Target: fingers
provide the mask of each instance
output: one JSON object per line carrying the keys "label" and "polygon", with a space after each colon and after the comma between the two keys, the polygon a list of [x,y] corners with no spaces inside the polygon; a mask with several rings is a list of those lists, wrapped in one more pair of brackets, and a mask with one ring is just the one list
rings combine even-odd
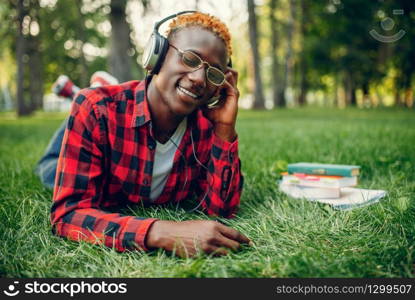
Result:
{"label": "fingers", "polygon": [[238,77],[238,73],[235,69],[229,68],[228,69],[225,75],[226,82],[227,81],[232,87],[237,88]]}
{"label": "fingers", "polygon": [[211,254],[214,256],[223,256],[229,254],[228,250],[224,247],[219,246],[211,245],[208,246],[203,249],[194,246],[192,247],[184,247],[183,245],[179,247],[175,247],[172,252],[173,254],[182,258],[188,258],[195,257],[200,254],[204,252],[204,253]]}
{"label": "fingers", "polygon": [[228,68],[226,72],[227,73],[231,73],[235,78],[236,80],[238,77],[238,71],[235,70],[235,69],[228,67]]}
{"label": "fingers", "polygon": [[211,251],[207,251],[210,253],[214,255],[215,256],[223,256],[228,254],[228,250],[224,249],[226,248],[220,247],[214,247],[212,246],[210,250]]}
{"label": "fingers", "polygon": [[232,96],[238,101],[240,93],[239,92],[239,91],[233,82],[232,77],[229,81],[227,80],[226,79],[223,85],[227,91],[227,96]]}
{"label": "fingers", "polygon": [[168,239],[170,242],[164,244],[163,248],[181,257],[192,257],[204,252],[215,256],[228,254],[229,250],[238,250],[242,243],[250,244],[250,240],[245,235],[234,229],[218,222],[212,221],[203,221],[185,221],[181,222],[174,232],[174,236]]}
{"label": "fingers", "polygon": [[234,251],[238,250],[240,247],[240,243],[232,239],[230,239],[222,235],[221,235],[217,238],[216,245],[220,247],[223,246]]}
{"label": "fingers", "polygon": [[221,234],[228,238],[238,242],[241,243],[249,244],[251,242],[249,238],[248,238],[244,235],[238,231],[230,227],[220,224],[219,225],[220,232],[223,233]]}

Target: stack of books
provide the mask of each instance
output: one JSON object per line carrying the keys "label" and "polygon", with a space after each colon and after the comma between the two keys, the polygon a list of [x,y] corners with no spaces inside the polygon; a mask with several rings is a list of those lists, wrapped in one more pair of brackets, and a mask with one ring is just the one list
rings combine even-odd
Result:
{"label": "stack of books", "polygon": [[282,173],[282,184],[286,184],[295,185],[303,189],[303,192],[306,197],[327,198],[336,198],[340,197],[340,188],[356,186],[358,181],[358,176],[360,172],[360,166],[352,165],[339,165],[327,164],[305,163],[288,164],[288,172]]}
{"label": "stack of books", "polygon": [[294,198],[304,198],[308,200],[321,202],[329,204],[335,208],[345,210],[370,204],[376,202],[381,198],[386,195],[386,192],[381,190],[369,190],[354,188],[358,183],[358,177],[360,173],[360,166],[354,165],[339,165],[301,162],[288,165],[288,172],[282,173],[282,179],[279,186],[281,191]]}

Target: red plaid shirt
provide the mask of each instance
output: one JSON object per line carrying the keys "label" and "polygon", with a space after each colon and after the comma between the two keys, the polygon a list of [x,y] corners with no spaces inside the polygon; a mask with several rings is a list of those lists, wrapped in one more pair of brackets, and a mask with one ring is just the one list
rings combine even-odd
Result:
{"label": "red plaid shirt", "polygon": [[[131,81],[123,84],[83,90],[75,97],[64,138],[57,168],[51,218],[54,233],[74,240],[83,240],[95,243],[103,243],[120,251],[136,248],[146,250],[145,237],[152,223],[158,219],[127,216],[111,212],[115,209],[138,203],[149,204],[177,203],[189,198],[195,193],[202,208],[210,215],[232,217],[239,205],[243,181],[238,154],[238,141],[231,143],[222,140],[213,133],[212,126],[199,109],[188,116],[188,125],[174,158],[172,170],[161,195],[154,201],[150,202],[150,194],[156,142],[152,133],[152,123],[145,91],[145,81]],[[194,150],[197,158],[207,169],[197,163],[192,147],[192,137],[194,142]]]}

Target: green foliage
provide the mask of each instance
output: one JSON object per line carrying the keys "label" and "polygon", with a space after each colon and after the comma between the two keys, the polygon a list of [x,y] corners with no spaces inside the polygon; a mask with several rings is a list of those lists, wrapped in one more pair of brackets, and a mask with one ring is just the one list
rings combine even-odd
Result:
{"label": "green foliage", "polygon": [[[60,114],[38,114],[31,118],[16,119],[12,114],[0,114],[0,174],[8,174],[0,178],[0,241],[0,274],[4,277],[414,277],[415,214],[415,176],[413,172],[415,162],[414,133],[415,119],[411,111],[378,109],[374,110],[322,110],[308,109],[259,112],[241,111],[238,123],[239,149],[245,181],[240,211],[235,219],[222,221],[248,235],[256,244],[252,247],[246,247],[225,257],[215,258],[201,254],[196,259],[179,259],[161,250],[150,253],[132,252],[118,253],[113,250],[84,243],[75,243],[53,236],[50,231],[49,215],[51,192],[43,187],[33,173],[34,165],[42,154],[50,138],[64,116]],[[388,196],[375,205],[346,212],[335,211],[325,205],[290,199],[278,191],[275,176],[288,162],[311,161],[334,163],[358,164],[362,166],[361,187],[387,189]],[[182,207],[169,206],[148,208],[138,207],[126,212],[141,216],[175,220],[196,219],[207,219],[206,215],[186,212]]]}
{"label": "green foliage", "polygon": [[[293,35],[294,65],[294,75],[291,84],[295,95],[299,94],[303,62],[308,68],[304,72],[309,91],[325,91],[333,94],[345,84],[345,79],[350,79],[353,89],[382,96],[387,92],[389,98],[400,91],[407,91],[406,97],[413,99],[413,90],[415,62],[413,41],[415,34],[414,24],[415,18],[415,2],[410,0],[385,1],[333,0],[315,1],[295,0],[296,9],[295,30]],[[53,2],[41,1],[43,7],[30,12],[39,23],[40,51],[42,55],[45,91],[49,91],[51,85],[60,74],[69,74],[76,84],[82,86],[86,85],[90,75],[97,70],[107,70],[107,54],[110,34],[108,30],[110,7],[110,0],[95,1],[91,0],[62,1]],[[278,48],[276,52],[280,68],[278,77],[283,79],[288,36],[287,30],[291,0],[278,0],[274,15],[277,21],[277,28],[271,28],[269,20],[270,10],[270,0],[258,4],[256,12],[258,19],[261,66],[265,95],[280,82],[272,82],[270,43],[272,30],[276,29],[278,38]],[[234,49],[233,61],[235,67],[239,72],[239,86],[242,96],[252,92],[252,60],[249,56],[248,26],[247,22],[241,24],[239,29],[232,32]],[[9,53],[15,53],[16,21],[16,0],[0,2],[0,16],[2,23],[0,30],[0,58]],[[377,41],[368,34],[372,28],[387,36],[403,28],[406,32],[403,38],[394,43],[386,44]],[[389,33],[381,28],[380,23],[385,16],[391,17],[396,25]],[[86,56],[86,61],[81,54],[82,43],[86,43],[97,50],[97,55]],[[144,75],[142,69],[135,62],[132,68],[134,78],[140,78]],[[151,10],[152,2],[143,0],[139,3],[144,7],[144,11]],[[6,70],[7,83],[14,79],[14,70]],[[394,9],[402,9],[405,14],[394,16],[392,13]],[[135,61],[143,49],[135,49],[134,56]],[[302,2],[306,3],[306,11],[302,12]],[[38,0],[27,0],[26,3],[38,3]],[[385,86],[388,80],[386,91],[378,86]],[[304,22],[304,33],[300,32]],[[144,12],[143,20],[147,17]]]}
{"label": "green foliage", "polygon": [[[396,45],[395,51],[400,54],[392,56],[394,65],[398,71],[397,80],[397,88],[402,89],[402,88],[407,89],[411,87],[415,66],[415,48],[413,44],[415,33],[414,25],[415,21],[414,2],[407,0],[400,0],[399,3],[401,10],[403,8],[404,14],[393,19],[397,23],[395,28],[399,28],[405,30],[405,35]],[[388,7],[390,11],[396,8],[396,3],[389,3]]]}
{"label": "green foliage", "polygon": [[0,26],[0,56],[12,43],[12,39],[13,41],[14,36],[10,35],[10,30],[15,28],[14,27],[13,18],[15,18],[15,12],[11,9],[10,4],[5,2],[6,1],[2,1],[1,3],[0,1],[0,17],[2,21],[2,26]]}
{"label": "green foliage", "polygon": [[[107,37],[103,31],[98,29],[107,19],[109,11],[108,1],[103,1],[101,6],[94,6],[90,5],[85,1],[57,1],[55,6],[49,7],[43,7],[40,11],[40,22],[43,58],[45,72],[45,81],[47,89],[55,81],[58,75],[63,74],[69,74],[72,80],[79,85],[84,85],[82,78],[89,78],[96,70],[106,70],[106,56],[93,56],[86,60],[86,66],[82,65],[82,47],[85,42],[97,48],[105,48],[108,42]],[[85,74],[85,67],[88,74]]]}
{"label": "green foliage", "polygon": [[[293,62],[295,66],[295,77],[290,86],[299,94],[301,72],[304,72],[309,91],[315,91],[322,90],[334,94],[339,87],[356,90],[368,94],[371,87],[384,84],[387,78],[391,78],[395,82],[388,92],[390,97],[394,93],[393,89],[408,89],[413,91],[414,50],[413,41],[415,34],[413,26],[415,15],[415,7],[414,2],[409,0],[389,1],[332,0],[320,1],[292,0],[279,0],[273,14],[277,20],[277,28],[271,28],[269,21],[270,0],[257,10],[261,35],[261,54],[264,67],[263,71],[267,90],[280,82],[272,82],[270,58],[272,54],[270,50],[271,31],[276,29],[278,38],[278,47],[276,51],[280,67],[280,76],[284,75],[284,70],[286,46],[288,38],[286,29],[288,22],[290,1],[294,1],[297,8],[296,29],[293,36],[295,57]],[[403,38],[393,43],[383,43],[374,39],[368,32],[373,29],[385,36],[390,36],[403,28],[406,33]],[[381,28],[380,23],[386,17],[391,17],[395,25],[392,30],[388,31]],[[393,9],[403,9],[403,15],[393,15]],[[300,68],[302,63],[308,68],[304,71]],[[386,92],[377,90],[378,95]],[[345,86],[348,79],[351,86]],[[305,11],[301,10],[304,2]]]}

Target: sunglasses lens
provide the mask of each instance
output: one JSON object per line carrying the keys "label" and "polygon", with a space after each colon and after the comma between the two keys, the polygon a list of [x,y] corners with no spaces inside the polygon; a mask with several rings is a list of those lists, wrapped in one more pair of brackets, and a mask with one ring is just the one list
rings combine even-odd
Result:
{"label": "sunglasses lens", "polygon": [[184,53],[183,51],[182,57],[184,64],[191,68],[199,68],[202,63],[202,62],[198,56],[197,56],[193,53],[189,51],[185,51]]}
{"label": "sunglasses lens", "polygon": [[214,84],[216,85],[220,85],[223,83],[224,79],[224,75],[219,69],[212,67],[211,66],[208,70],[207,75],[208,79]]}
{"label": "sunglasses lens", "polygon": [[[190,51],[185,51],[183,52],[182,53],[182,60],[185,65],[193,69],[197,69],[201,67],[203,63],[203,62],[199,56],[198,56],[194,53]],[[207,77],[209,81],[215,85],[220,85],[224,82],[225,77],[222,71],[214,67],[209,66],[207,70]]]}

